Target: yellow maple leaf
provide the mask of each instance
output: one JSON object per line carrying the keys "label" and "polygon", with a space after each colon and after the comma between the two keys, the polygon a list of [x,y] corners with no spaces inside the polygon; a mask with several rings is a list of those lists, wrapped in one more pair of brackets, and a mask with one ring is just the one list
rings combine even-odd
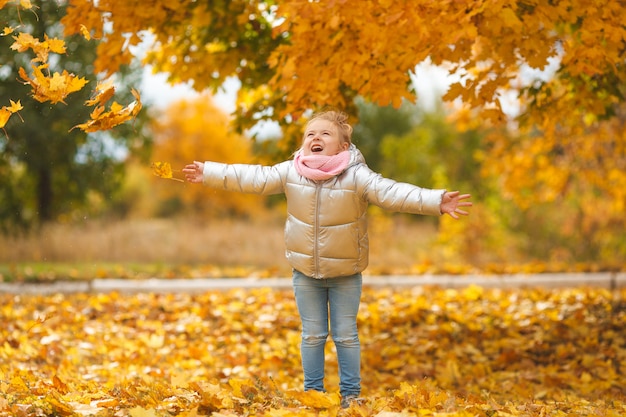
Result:
{"label": "yellow maple leaf", "polygon": [[287,392],[287,396],[298,401],[306,406],[321,409],[325,409],[334,407],[338,407],[340,403],[340,399],[337,393],[325,393],[312,390],[303,392],[301,391],[292,390]]}
{"label": "yellow maple leaf", "polygon": [[45,44],[48,49],[52,52],[60,54],[65,54],[66,52],[65,41],[60,39],[52,38],[48,38],[46,34],[45,39]]}
{"label": "yellow maple leaf", "polygon": [[103,105],[111,98],[112,98],[115,92],[115,88],[111,80],[106,80],[108,81],[99,82],[96,88],[96,94],[91,99],[86,102],[87,105],[97,105],[95,104]]}
{"label": "yellow maple leaf", "polygon": [[23,107],[19,99],[17,102],[10,100],[11,105],[9,107],[5,106],[0,109],[0,128],[4,128],[4,127],[8,121],[12,114],[16,113],[24,108]]}
{"label": "yellow maple leaf", "polygon": [[25,84],[31,85],[33,91],[32,94],[33,98],[40,102],[50,101],[54,104],[61,102],[71,93],[78,91],[83,88],[88,81],[84,78],[79,77],[69,73],[65,70],[61,73],[55,73],[51,76],[44,74],[43,70],[48,68],[48,64],[38,66],[32,65],[33,71],[33,78],[30,77],[23,68],[19,68],[19,74]]}
{"label": "yellow maple leaf", "polygon": [[61,74],[57,72],[55,72],[50,80],[49,85],[49,89],[53,91],[57,91],[66,89],[67,84],[65,78],[66,77],[61,76]]}
{"label": "yellow maple leaf", "polygon": [[[31,49],[36,55],[33,61],[44,63],[48,62],[48,55],[50,51],[55,52],[65,53],[64,41],[55,39],[49,39],[46,34],[44,42],[40,42],[38,39],[27,33],[22,32],[12,38],[16,41],[11,45],[11,49],[21,53]],[[53,49],[50,48],[52,44]]]}
{"label": "yellow maple leaf", "polygon": [[16,41],[11,45],[11,49],[21,53],[29,49],[34,49],[39,42],[31,35],[27,33],[20,33],[12,38]]}
{"label": "yellow maple leaf", "polygon": [[84,77],[78,77],[73,74],[68,74],[66,70],[62,73],[67,76],[69,76],[69,80],[67,90],[68,93],[76,92],[82,89],[88,82]]}
{"label": "yellow maple leaf", "polygon": [[99,93],[93,98],[85,102],[90,105],[99,104],[91,114],[91,120],[73,127],[72,129],[79,128],[87,133],[110,129],[116,126],[136,117],[141,109],[142,105],[138,91],[132,88],[131,93],[137,99],[125,107],[116,102],[112,103],[110,110],[105,112],[104,101],[108,100],[112,95],[112,89],[103,84],[99,89]]}
{"label": "yellow maple leaf", "polygon": [[5,107],[1,108],[0,109],[0,128],[4,128],[9,119],[12,114],[12,112]]}
{"label": "yellow maple leaf", "polygon": [[110,110],[111,108],[111,112],[118,113],[123,110],[124,107],[115,101],[111,104]]}
{"label": "yellow maple leaf", "polygon": [[9,108],[9,110],[13,113],[14,113],[23,109],[23,105],[22,107],[21,102],[19,99],[16,103],[12,100],[10,100],[11,105]]}
{"label": "yellow maple leaf", "polygon": [[250,400],[258,394],[258,390],[254,387],[254,383],[249,380],[235,378],[231,378],[228,382],[233,389],[233,395],[237,397],[246,399]]}
{"label": "yellow maple leaf", "polygon": [[104,112],[105,108],[104,106],[100,105],[101,106],[97,106],[90,114],[90,117],[93,119],[98,119],[103,112]]}
{"label": "yellow maple leaf", "polygon": [[183,180],[173,177],[173,171],[169,162],[152,162],[151,166],[153,170],[153,174],[161,178],[170,179],[177,181],[184,182]]}

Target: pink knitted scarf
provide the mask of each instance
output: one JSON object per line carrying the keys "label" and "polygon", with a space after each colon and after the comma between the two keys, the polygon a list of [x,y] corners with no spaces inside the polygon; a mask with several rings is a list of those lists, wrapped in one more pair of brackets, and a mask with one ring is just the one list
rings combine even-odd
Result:
{"label": "pink knitted scarf", "polygon": [[350,159],[350,151],[343,151],[335,155],[330,156],[324,155],[315,155],[303,156],[301,151],[298,151],[295,156],[294,161],[297,172],[301,175],[309,179],[319,181],[331,178],[343,172],[347,166]]}

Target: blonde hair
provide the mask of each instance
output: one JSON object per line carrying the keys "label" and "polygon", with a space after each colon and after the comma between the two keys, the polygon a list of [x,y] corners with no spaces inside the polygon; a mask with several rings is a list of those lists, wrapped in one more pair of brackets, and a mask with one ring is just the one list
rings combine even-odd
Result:
{"label": "blonde hair", "polygon": [[332,123],[337,127],[341,140],[346,143],[351,144],[351,139],[353,128],[348,122],[348,115],[344,112],[332,110],[328,110],[313,115],[313,116],[307,123],[305,127],[305,131],[312,122],[316,120],[324,120],[328,121]]}

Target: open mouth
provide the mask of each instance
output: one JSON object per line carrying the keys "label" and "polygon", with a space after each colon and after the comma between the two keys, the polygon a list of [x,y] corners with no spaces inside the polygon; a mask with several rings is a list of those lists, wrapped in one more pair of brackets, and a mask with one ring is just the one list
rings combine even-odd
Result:
{"label": "open mouth", "polygon": [[324,148],[320,145],[316,144],[311,147],[311,151],[314,152],[321,152],[323,149]]}

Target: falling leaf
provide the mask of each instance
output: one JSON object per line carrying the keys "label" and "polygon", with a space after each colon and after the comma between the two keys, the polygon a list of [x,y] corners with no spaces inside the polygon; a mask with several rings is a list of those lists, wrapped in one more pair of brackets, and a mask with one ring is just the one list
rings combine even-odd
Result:
{"label": "falling leaf", "polygon": [[173,172],[170,163],[166,162],[152,162],[151,166],[153,170],[153,174],[161,178],[170,179],[177,181],[184,182],[183,180],[173,177]]}
{"label": "falling leaf", "polygon": [[19,68],[19,74],[24,83],[31,85],[33,98],[40,102],[50,101],[54,104],[61,102],[71,93],[81,90],[88,82],[85,78],[81,78],[69,73],[65,70],[61,73],[55,72],[51,76],[44,74],[43,71],[48,69],[48,64],[37,66],[33,65],[33,74],[32,79],[23,68]]}
{"label": "falling leaf", "polygon": [[10,99],[10,106],[3,106],[0,110],[0,128],[4,130],[4,128],[9,119],[13,114],[18,112],[24,108],[19,100],[16,102]]}
{"label": "falling leaf", "polygon": [[4,128],[10,117],[13,113],[7,107],[3,107],[1,108],[0,109],[0,128]]}
{"label": "falling leaf", "polygon": [[46,37],[45,39],[46,47],[52,52],[59,54],[65,54],[66,52],[65,41],[59,39]]}
{"label": "falling leaf", "polygon": [[116,102],[112,103],[108,111],[105,111],[105,102],[109,100],[113,95],[114,89],[106,83],[100,84],[96,91],[96,95],[91,99],[87,101],[87,105],[97,105],[91,115],[91,120],[75,126],[71,129],[78,128],[88,133],[110,129],[135,118],[138,114],[142,107],[139,92],[133,88],[131,91],[136,100],[125,107]]}
{"label": "falling leaf", "polygon": [[11,45],[11,49],[21,53],[31,49],[36,56],[33,60],[39,62],[43,65],[48,63],[48,57],[50,53],[65,54],[66,52],[65,41],[57,38],[51,38],[44,34],[44,41],[41,41],[28,33],[21,32],[16,36],[12,36],[15,42]]}
{"label": "falling leaf", "polygon": [[9,108],[9,110],[13,113],[14,113],[23,109],[23,106],[21,105],[21,101],[19,100],[16,102],[12,100],[10,100],[11,105]]}
{"label": "falling leaf", "polygon": [[115,92],[115,88],[111,79],[103,82],[99,82],[96,88],[94,96],[86,102],[87,105],[92,106],[97,105],[104,106],[106,102],[112,98]]}

